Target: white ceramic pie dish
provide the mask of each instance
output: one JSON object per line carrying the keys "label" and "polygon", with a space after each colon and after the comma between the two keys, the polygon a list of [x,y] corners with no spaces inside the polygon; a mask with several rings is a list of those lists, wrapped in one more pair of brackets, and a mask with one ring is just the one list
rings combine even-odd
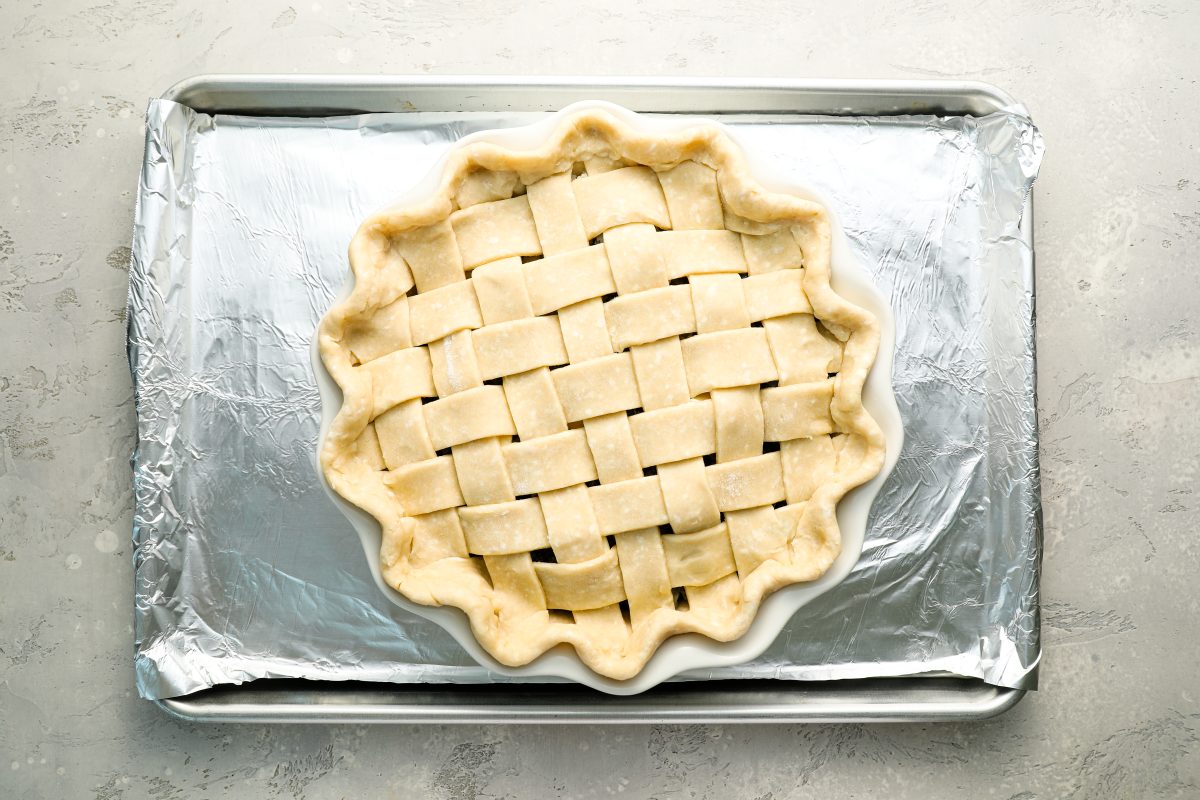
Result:
{"label": "white ceramic pie dish", "polygon": [[[377,585],[394,603],[442,626],[479,663],[498,674],[525,679],[559,678],[577,682],[608,693],[626,695],[639,693],[683,672],[709,669],[747,662],[763,652],[800,608],[844,579],[860,557],[870,505],[895,464],[903,441],[902,425],[891,384],[895,324],[889,305],[852,254],[847,240],[831,210],[831,285],[838,294],[874,314],[880,322],[880,348],[863,390],[863,404],[882,430],[886,443],[885,463],[876,477],[848,493],[836,507],[843,549],[825,574],[815,581],[787,586],[764,599],[749,630],[738,639],[723,643],[695,634],[676,635],[664,642],[638,675],[622,682],[599,675],[584,665],[568,645],[557,646],[525,666],[509,667],[498,663],[476,640],[465,614],[457,608],[426,606],[410,601],[383,581],[379,562],[381,533],[378,521],[334,492],[327,482],[314,451],[314,467],[332,500],[346,515],[358,533]],[[600,108],[645,131],[674,131],[697,124],[695,117],[644,117],[614,104],[592,101],[573,104],[533,125],[475,133],[463,138],[450,150],[483,140],[515,150],[535,150],[568,114]],[[752,176],[765,188],[815,201],[831,209],[831,204],[819,193],[797,183],[781,179],[751,151],[743,147]],[[321,442],[343,402],[340,390],[324,368],[314,339],[312,362],[322,402]],[[434,193],[448,155],[444,155],[422,180],[394,202],[400,206]],[[337,301],[349,295],[354,280],[349,277]],[[721,125],[725,133],[741,145],[736,132]]]}

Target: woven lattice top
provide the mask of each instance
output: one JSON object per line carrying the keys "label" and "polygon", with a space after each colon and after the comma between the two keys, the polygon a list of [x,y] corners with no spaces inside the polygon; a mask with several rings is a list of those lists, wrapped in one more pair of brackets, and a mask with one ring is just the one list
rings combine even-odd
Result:
{"label": "woven lattice top", "polygon": [[422,205],[391,209],[365,221],[350,248],[356,288],[321,324],[321,355],[346,398],[321,454],[333,488],[378,518],[383,528],[382,562],[386,581],[415,602],[462,607],[482,645],[504,664],[525,664],[558,642],[569,642],[592,669],[619,680],[637,673],[666,636],[690,630],[726,641],[746,631],[764,595],[786,584],[815,579],[827,569],[841,546],[833,507],[845,492],[879,472],[883,437],[860,403],[861,388],[879,340],[874,317],[839,298],[829,287],[829,228],[822,207],[790,196],[768,194],[749,181],[734,145],[711,125],[667,137],[639,133],[601,111],[569,119],[540,151],[510,152],[489,144],[469,145],[451,155],[440,190]]}

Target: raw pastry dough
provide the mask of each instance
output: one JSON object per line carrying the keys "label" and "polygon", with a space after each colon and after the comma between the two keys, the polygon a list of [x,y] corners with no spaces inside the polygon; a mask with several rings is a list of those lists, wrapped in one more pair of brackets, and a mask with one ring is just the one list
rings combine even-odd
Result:
{"label": "raw pastry dough", "polygon": [[877,475],[883,460],[883,436],[861,403],[861,389],[878,347],[878,321],[830,288],[830,230],[824,207],[792,196],[768,193],[750,179],[738,148],[715,125],[669,134],[646,134],[602,110],[568,117],[538,150],[518,152],[479,142],[452,152],[436,194],[420,203],[388,209],[364,221],[350,247],[353,293],[327,313],[320,327],[320,353],[345,398],[320,455],[333,489],[380,520],[384,579],[415,603],[455,605],[468,615],[476,639],[502,664],[524,665],[558,643],[570,643],[590,669],[618,680],[636,675],[666,637],[688,631],[728,641],[746,632],[764,596],[783,586],[820,577],[841,549],[834,508],[845,492]]}

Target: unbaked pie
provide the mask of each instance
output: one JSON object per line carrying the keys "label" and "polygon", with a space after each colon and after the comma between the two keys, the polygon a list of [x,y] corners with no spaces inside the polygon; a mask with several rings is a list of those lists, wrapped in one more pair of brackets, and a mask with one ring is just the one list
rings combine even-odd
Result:
{"label": "unbaked pie", "polygon": [[569,643],[592,670],[618,680],[636,675],[667,636],[691,631],[725,642],[745,633],[765,596],[786,585],[814,580],[825,572],[841,548],[835,507],[846,492],[876,476],[883,462],[883,436],[861,403],[861,392],[879,342],[878,322],[830,288],[830,228],[824,207],[794,196],[766,192],[751,179],[739,150],[718,126],[703,124],[675,133],[646,133],[601,110],[568,117],[538,150],[518,151],[479,141],[451,152],[436,193],[421,202],[388,209],[364,221],[350,246],[354,291],[325,315],[318,334],[322,361],[343,392],[343,404],[325,438],[320,459],[331,487],[379,520],[382,530],[381,565],[385,581],[415,603],[462,608],[480,644],[503,665],[524,665],[558,643]]}

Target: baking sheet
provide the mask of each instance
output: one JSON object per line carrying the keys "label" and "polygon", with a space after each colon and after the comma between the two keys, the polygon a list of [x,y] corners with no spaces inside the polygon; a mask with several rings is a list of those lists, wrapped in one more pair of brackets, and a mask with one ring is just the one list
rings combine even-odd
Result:
{"label": "baking sheet", "polygon": [[[394,606],[376,590],[353,529],[323,492],[313,470],[320,405],[308,358],[315,325],[346,276],[345,248],[360,219],[417,181],[452,141],[475,130],[528,122],[538,114],[387,114],[321,119],[210,117],[161,99],[148,108],[147,148],[139,194],[130,289],[130,357],[137,389],[139,440],[134,459],[137,679],[140,694],[156,699],[265,676],[423,682],[500,680],[474,664],[442,629]],[[1040,136],[1019,110],[982,118],[899,118],[731,117],[743,141],[796,178],[826,191],[859,257],[894,304],[898,329],[894,382],[907,434],[900,461],[876,502],[862,559],[846,583],[806,607],[756,662],[688,677],[819,679],[947,672],[1030,689],[1038,656],[1037,583],[1040,542],[1032,331],[1032,254],[1016,229],[1043,152]]]}

